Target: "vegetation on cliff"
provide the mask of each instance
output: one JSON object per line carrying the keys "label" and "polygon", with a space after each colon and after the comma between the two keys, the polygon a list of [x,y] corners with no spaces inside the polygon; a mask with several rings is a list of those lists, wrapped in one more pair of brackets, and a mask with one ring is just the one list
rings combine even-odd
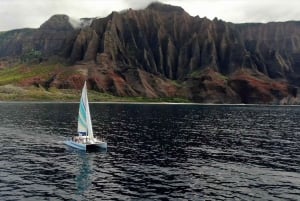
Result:
{"label": "vegetation on cliff", "polygon": [[[0,76],[0,85],[14,84],[23,88],[34,86],[48,91],[52,89],[67,90],[79,90],[84,80],[88,81],[89,89],[101,94],[109,94],[114,97],[141,97],[158,100],[162,99],[187,99],[194,102],[215,103],[271,103],[280,104],[284,99],[284,103],[299,103],[298,90],[300,86],[300,22],[284,22],[261,24],[235,24],[216,19],[212,20],[191,16],[179,7],[157,3],[152,3],[145,10],[129,10],[122,12],[113,12],[108,17],[88,19],[92,22],[85,26],[73,27],[70,18],[65,15],[54,15],[37,29],[23,29],[0,33],[0,60]],[[24,62],[22,66],[11,66],[10,58]],[[59,64],[47,66],[55,61],[60,61]]]}
{"label": "vegetation on cliff", "polygon": [[[59,64],[32,64],[30,65],[22,63],[12,67],[0,70],[0,101],[79,101],[81,93],[81,86],[77,89],[71,88],[55,87],[47,86],[47,80],[51,80],[55,75],[60,77],[61,79],[65,79],[73,75],[77,75],[77,74],[72,67]],[[101,101],[108,102],[190,102],[186,99],[173,97],[165,98],[150,98],[137,96],[135,97],[126,97],[114,96],[110,94],[93,90],[89,90],[89,97],[90,101],[103,102]],[[78,83],[79,86],[82,83]]]}

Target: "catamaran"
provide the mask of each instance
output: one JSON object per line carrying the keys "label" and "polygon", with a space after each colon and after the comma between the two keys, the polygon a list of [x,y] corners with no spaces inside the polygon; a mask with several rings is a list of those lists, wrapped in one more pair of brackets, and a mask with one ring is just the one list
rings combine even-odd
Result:
{"label": "catamaran", "polygon": [[91,118],[90,114],[88,98],[87,94],[86,81],[82,90],[82,93],[79,108],[78,122],[78,126],[77,130],[78,132],[78,136],[73,136],[72,139],[63,142],[67,145],[78,149],[85,150],[93,150],[99,148],[105,149],[107,148],[107,144],[105,141],[95,138],[93,132]]}

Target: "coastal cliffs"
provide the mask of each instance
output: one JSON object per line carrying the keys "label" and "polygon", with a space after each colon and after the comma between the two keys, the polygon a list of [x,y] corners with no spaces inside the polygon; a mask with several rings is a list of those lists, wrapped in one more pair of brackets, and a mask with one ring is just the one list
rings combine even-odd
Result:
{"label": "coastal cliffs", "polygon": [[58,72],[48,80],[41,81],[40,86],[53,86],[59,88],[75,88],[81,80],[88,79],[90,88],[102,92],[110,93],[119,96],[142,96],[154,98],[163,97],[182,97],[197,102],[224,103],[283,103],[291,101],[297,101],[298,91],[300,84],[300,22],[283,22],[235,24],[216,19],[210,20],[206,18],[192,17],[180,7],[157,3],[153,3],[143,10],[128,10],[120,12],[114,12],[105,18],[83,19],[75,24],[67,15],[55,15],[37,29],[26,29],[9,31],[0,34],[0,57],[21,57],[30,51],[38,51],[41,55],[40,62],[57,58],[64,60],[75,73],[61,80]]}

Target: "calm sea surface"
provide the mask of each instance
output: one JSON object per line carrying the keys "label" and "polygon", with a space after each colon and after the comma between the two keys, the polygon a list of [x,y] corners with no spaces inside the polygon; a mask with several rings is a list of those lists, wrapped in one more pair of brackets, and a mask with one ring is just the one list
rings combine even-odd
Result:
{"label": "calm sea surface", "polygon": [[87,153],[75,150],[64,145],[62,140],[76,134],[78,103],[0,103],[0,200],[157,200],[300,200],[300,107],[242,106],[176,105],[114,104],[90,104],[95,135],[106,137],[109,146],[107,152],[97,152]]}

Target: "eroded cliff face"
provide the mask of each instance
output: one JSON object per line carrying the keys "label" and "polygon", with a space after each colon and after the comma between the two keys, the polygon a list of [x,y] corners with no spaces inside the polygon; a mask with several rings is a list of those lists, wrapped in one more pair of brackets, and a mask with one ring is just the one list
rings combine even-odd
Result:
{"label": "eroded cliff face", "polygon": [[[142,10],[128,10],[120,13],[114,12],[105,18],[93,19],[89,26],[74,29],[68,17],[63,15],[53,16],[38,29],[15,30],[0,35],[0,56],[20,56],[30,49],[41,51],[44,57],[48,58],[54,55],[62,57],[71,62],[73,67],[79,70],[81,76],[88,80],[91,88],[121,96],[174,97],[174,96],[185,97],[197,102],[230,103],[279,103],[283,100],[289,100],[298,96],[297,89],[300,84],[300,22],[287,22],[260,24],[234,24],[215,19],[211,21],[205,18],[193,17],[186,13],[182,8],[158,3],[154,3]],[[75,87],[74,78],[59,80],[59,75],[52,80],[52,85],[59,87]]]}

